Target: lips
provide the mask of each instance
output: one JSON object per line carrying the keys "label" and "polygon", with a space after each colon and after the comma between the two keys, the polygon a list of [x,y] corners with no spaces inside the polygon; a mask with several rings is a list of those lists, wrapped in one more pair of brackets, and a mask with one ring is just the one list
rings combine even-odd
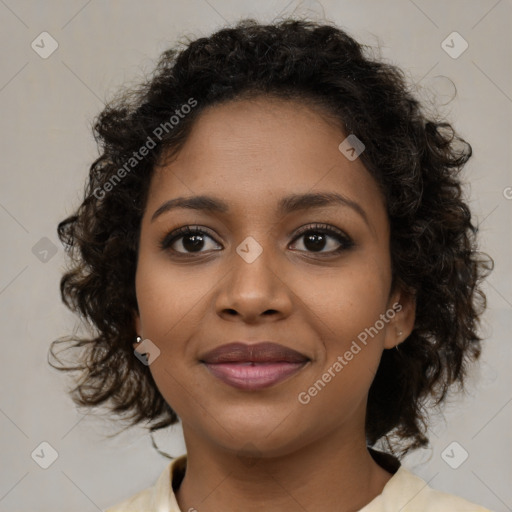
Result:
{"label": "lips", "polygon": [[295,363],[308,361],[306,356],[294,350],[281,345],[270,342],[263,342],[255,344],[248,344],[241,342],[233,342],[235,343],[226,344],[208,352],[201,357],[201,361],[211,364],[235,362],[250,362],[259,363],[282,362]]}
{"label": "lips", "polygon": [[225,383],[239,389],[254,390],[270,387],[282,381],[301,370],[310,359],[303,354],[282,345],[269,342],[263,342],[255,344],[249,344],[241,342],[236,342],[219,347],[208,352],[201,357],[200,361],[204,364],[211,374]]}

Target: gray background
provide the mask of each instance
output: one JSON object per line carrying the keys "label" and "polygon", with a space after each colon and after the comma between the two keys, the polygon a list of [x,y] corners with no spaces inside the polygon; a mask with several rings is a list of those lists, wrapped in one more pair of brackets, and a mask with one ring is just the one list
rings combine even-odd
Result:
{"label": "gray background", "polygon": [[[0,71],[1,141],[0,224],[2,231],[2,264],[0,268],[0,326],[2,338],[0,420],[1,438],[0,511],[99,511],[153,484],[169,461],[154,451],[144,428],[133,428],[112,439],[105,437],[117,428],[102,411],[77,411],[65,391],[66,376],[47,366],[47,352],[50,341],[74,330],[75,318],[61,304],[57,285],[64,265],[63,250],[56,236],[56,225],[78,205],[87,171],[97,153],[89,125],[116,88],[150,70],[159,53],[183,35],[200,36],[249,15],[265,21],[290,13],[316,19],[326,16],[364,43],[381,47],[382,57],[405,68],[413,88],[423,99],[437,97],[441,110],[473,145],[474,156],[466,168],[472,207],[480,225],[482,248],[493,256],[497,267],[485,286],[490,307],[481,326],[486,339],[481,367],[469,383],[467,397],[453,396],[445,410],[445,420],[438,418],[431,429],[432,448],[409,456],[404,463],[437,489],[457,494],[497,511],[512,510],[511,429],[512,398],[511,375],[512,282],[511,261],[512,174],[510,170],[511,100],[511,0],[450,1],[400,0],[385,2],[374,0],[273,1],[197,0],[130,2],[93,0],[57,1],[0,0],[2,64]],[[160,448],[175,455],[185,453],[179,425],[155,436]],[[48,469],[42,469],[30,455],[44,440],[58,452],[58,457]],[[456,58],[449,56],[440,44],[455,30],[470,44],[467,50]],[[58,49],[44,60],[30,45],[45,30],[58,42]],[[464,449],[470,456],[457,470],[450,467],[462,459]],[[453,51],[459,50],[461,41],[447,39]]]}

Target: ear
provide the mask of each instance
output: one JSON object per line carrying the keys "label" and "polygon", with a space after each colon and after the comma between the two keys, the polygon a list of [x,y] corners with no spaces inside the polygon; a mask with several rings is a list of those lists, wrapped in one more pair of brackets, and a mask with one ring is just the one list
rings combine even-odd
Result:
{"label": "ear", "polygon": [[[139,313],[134,311],[133,316],[133,322],[135,330],[137,336],[139,336],[143,337],[142,332],[142,327]],[[134,349],[138,346],[138,345],[134,339],[132,345]]]}
{"label": "ear", "polygon": [[384,348],[391,349],[404,341],[411,333],[414,328],[415,321],[416,303],[415,294],[411,291],[406,291],[405,287],[397,286],[395,292],[391,294],[388,306],[388,311],[395,311],[393,318],[391,312],[388,316],[390,319],[386,329],[386,333],[384,343]]}

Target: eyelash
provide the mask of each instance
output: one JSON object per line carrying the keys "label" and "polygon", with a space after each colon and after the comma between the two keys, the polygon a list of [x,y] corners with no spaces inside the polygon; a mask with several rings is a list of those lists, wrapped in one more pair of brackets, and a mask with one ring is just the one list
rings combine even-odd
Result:
{"label": "eyelash", "polygon": [[[338,249],[326,252],[302,251],[298,251],[317,255],[323,257],[336,255],[355,246],[353,240],[340,230],[334,228],[326,224],[317,224],[300,227],[292,242],[293,243],[302,236],[309,233],[321,233],[332,237],[341,244]],[[206,235],[211,238],[214,239],[207,231],[196,226],[183,226],[167,234],[160,240],[159,245],[162,250],[168,250],[172,246],[174,242],[186,236],[197,235]],[[204,251],[186,253],[171,250],[180,257],[193,257]]]}

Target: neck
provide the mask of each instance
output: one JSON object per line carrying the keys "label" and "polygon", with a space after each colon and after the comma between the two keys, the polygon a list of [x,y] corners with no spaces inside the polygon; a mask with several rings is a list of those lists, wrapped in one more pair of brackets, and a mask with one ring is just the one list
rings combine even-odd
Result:
{"label": "neck", "polygon": [[239,510],[247,511],[286,512],[301,510],[321,510],[325,512],[351,512],[361,509],[379,494],[392,475],[375,462],[368,451],[364,437],[359,439],[339,433],[317,441],[290,453],[276,457],[246,457],[209,444],[198,438],[184,426],[185,439],[187,447],[187,467],[185,476],[176,495],[181,510],[197,510],[204,512]]}

